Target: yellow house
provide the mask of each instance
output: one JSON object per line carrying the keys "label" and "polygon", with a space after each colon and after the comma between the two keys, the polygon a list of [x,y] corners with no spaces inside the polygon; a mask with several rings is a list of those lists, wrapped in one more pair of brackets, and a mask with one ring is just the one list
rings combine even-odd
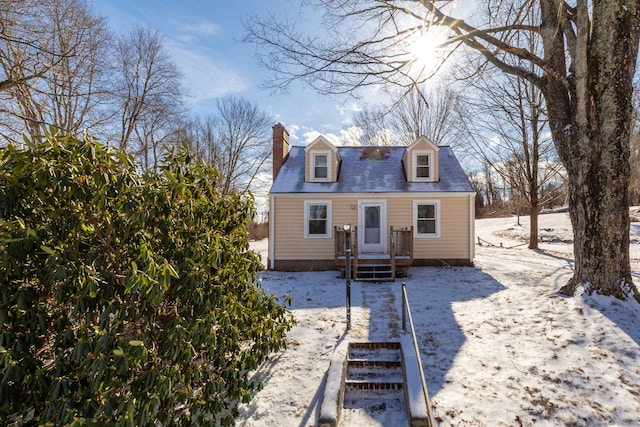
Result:
{"label": "yellow house", "polygon": [[289,271],[344,269],[346,235],[349,239],[355,279],[395,278],[396,274],[405,273],[409,265],[472,265],[474,256],[474,191],[450,147],[436,145],[422,137],[409,146],[376,146],[336,147],[322,135],[305,147],[289,146],[289,136],[284,126],[278,124],[273,127],[273,184],[270,191],[268,268]]}

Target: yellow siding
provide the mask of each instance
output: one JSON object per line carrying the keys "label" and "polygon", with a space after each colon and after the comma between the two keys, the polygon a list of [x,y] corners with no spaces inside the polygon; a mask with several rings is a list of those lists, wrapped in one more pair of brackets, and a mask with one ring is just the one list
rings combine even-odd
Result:
{"label": "yellow siding", "polygon": [[[470,241],[473,232],[473,222],[469,218],[471,200],[468,194],[457,196],[430,194],[412,194],[390,197],[378,194],[365,197],[356,195],[337,195],[339,196],[302,194],[293,196],[279,197],[275,195],[274,208],[275,217],[274,232],[276,237],[274,242],[275,260],[329,260],[334,259],[333,227],[347,224],[358,225],[358,203],[369,200],[387,200],[387,227],[401,228],[415,226],[413,216],[413,200],[440,200],[440,238],[414,237],[414,259],[469,259],[473,257],[473,245]],[[304,238],[304,204],[305,200],[332,200],[332,228],[331,238]]]}
{"label": "yellow siding", "polygon": [[414,238],[414,258],[437,259],[460,258],[470,258],[469,251],[470,245],[469,229],[470,225],[469,221],[468,194],[463,197],[457,198],[446,198],[440,199],[440,214],[441,218],[440,227],[440,237],[434,238],[419,237]]}
{"label": "yellow siding", "polygon": [[397,199],[391,199],[388,204],[387,221],[388,225],[397,228],[415,226],[413,222],[413,200],[440,200],[440,237],[435,238],[429,237],[414,237],[414,259],[438,259],[469,258],[470,237],[469,230],[469,196],[465,194],[455,198],[449,197],[442,198],[437,195],[430,195]]}

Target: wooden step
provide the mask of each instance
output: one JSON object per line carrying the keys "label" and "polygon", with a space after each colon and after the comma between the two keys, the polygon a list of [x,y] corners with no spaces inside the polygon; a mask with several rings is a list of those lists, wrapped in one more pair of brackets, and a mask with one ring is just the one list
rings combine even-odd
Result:
{"label": "wooden step", "polygon": [[389,361],[385,360],[376,360],[348,359],[349,366],[360,367],[381,367],[390,368],[401,367],[401,362],[398,360],[393,360]]}
{"label": "wooden step", "polygon": [[345,385],[346,391],[353,390],[358,390],[393,391],[403,390],[403,382],[373,381],[345,380]]}
{"label": "wooden step", "polygon": [[393,272],[391,264],[359,264],[357,268],[356,275],[356,280],[363,281],[368,281],[393,280]]}
{"label": "wooden step", "polygon": [[404,382],[400,342],[355,342],[350,344],[347,354],[347,362],[344,385],[344,396],[345,408],[349,405],[357,407],[356,403],[359,401],[376,402],[380,403],[389,399],[403,401],[404,391]]}
{"label": "wooden step", "polygon": [[401,349],[401,342],[392,341],[390,342],[350,342],[348,346],[349,349],[356,349],[354,348],[363,349],[377,349],[379,348],[392,349],[400,351]]}
{"label": "wooden step", "polygon": [[373,365],[369,364],[365,365],[356,365],[349,363],[347,367],[346,377],[346,381],[352,381],[356,382],[361,381],[368,381],[374,383],[388,382],[397,383],[403,381],[403,373],[401,364],[399,363],[391,365],[394,362],[387,362],[390,364],[380,365]]}
{"label": "wooden step", "polygon": [[373,342],[369,343],[351,343],[347,353],[347,359],[348,363],[359,363],[361,364],[381,362],[392,362],[397,363],[401,361],[401,353],[399,343],[393,342],[386,342],[382,343]]}

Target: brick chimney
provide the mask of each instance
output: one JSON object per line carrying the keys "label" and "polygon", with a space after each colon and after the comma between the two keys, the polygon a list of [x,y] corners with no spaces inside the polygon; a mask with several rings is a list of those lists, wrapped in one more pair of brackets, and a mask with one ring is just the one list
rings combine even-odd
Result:
{"label": "brick chimney", "polygon": [[285,158],[289,152],[289,133],[281,123],[278,123],[272,127],[273,133],[273,158],[272,162],[273,168],[273,181],[276,178]]}

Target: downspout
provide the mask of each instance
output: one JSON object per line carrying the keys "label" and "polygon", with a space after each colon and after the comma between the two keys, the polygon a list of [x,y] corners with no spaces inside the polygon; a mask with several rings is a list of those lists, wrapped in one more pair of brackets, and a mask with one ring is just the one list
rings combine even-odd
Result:
{"label": "downspout", "polygon": [[474,234],[474,201],[475,193],[469,195],[469,255],[470,263],[473,264],[474,256],[474,247],[475,243]]}
{"label": "downspout", "polygon": [[273,271],[275,264],[275,214],[275,204],[274,195],[270,194],[269,225],[269,247],[268,254],[270,267],[268,268]]}

